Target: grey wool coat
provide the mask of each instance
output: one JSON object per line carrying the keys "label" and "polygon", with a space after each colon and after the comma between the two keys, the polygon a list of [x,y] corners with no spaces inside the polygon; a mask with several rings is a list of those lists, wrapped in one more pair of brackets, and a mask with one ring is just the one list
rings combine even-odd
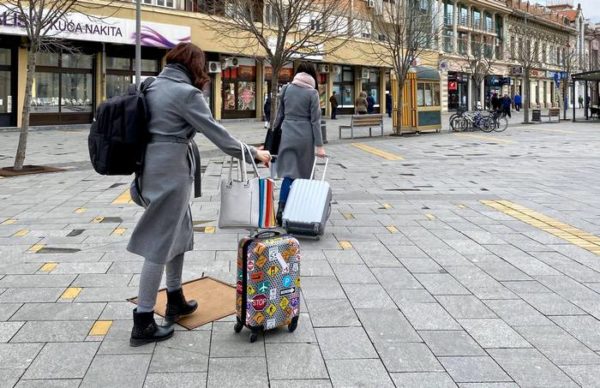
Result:
{"label": "grey wool coat", "polygon": [[296,179],[300,178],[309,179],[315,158],[315,147],[323,145],[321,129],[321,110],[318,90],[305,88],[292,84],[287,84],[284,88],[276,117],[275,126],[281,124],[282,134],[277,160],[277,173],[279,177]]}
{"label": "grey wool coat", "polygon": [[[178,255],[193,249],[193,230],[190,204],[196,162],[190,144],[196,132],[200,132],[227,154],[237,158],[242,158],[240,142],[230,135],[225,128],[214,120],[201,91],[192,85],[186,69],[179,65],[168,65],[146,91],[146,99],[151,117],[149,123],[149,130],[152,134],[178,138],[179,142],[151,141],[147,148],[144,167],[141,179],[141,196],[146,204],[146,209],[134,230],[127,248],[131,252],[137,254],[154,263],[164,264]],[[250,152],[246,157],[250,158],[256,156],[256,150],[249,146]],[[137,194],[132,189],[132,198]]]}

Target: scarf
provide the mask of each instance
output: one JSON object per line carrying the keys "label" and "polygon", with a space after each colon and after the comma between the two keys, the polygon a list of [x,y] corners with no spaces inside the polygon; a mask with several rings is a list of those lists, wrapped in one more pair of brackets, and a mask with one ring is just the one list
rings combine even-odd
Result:
{"label": "scarf", "polygon": [[292,83],[293,84],[300,87],[311,89],[315,89],[316,85],[314,78],[310,75],[307,73],[301,72],[297,74],[296,75],[293,80]]}

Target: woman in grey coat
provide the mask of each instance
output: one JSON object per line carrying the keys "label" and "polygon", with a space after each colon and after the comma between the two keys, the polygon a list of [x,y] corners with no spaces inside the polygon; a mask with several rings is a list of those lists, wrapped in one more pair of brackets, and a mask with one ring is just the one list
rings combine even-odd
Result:
{"label": "woman in grey coat", "polygon": [[[140,180],[141,194],[132,186],[132,198],[146,208],[134,231],[128,246],[128,250],[145,258],[140,280],[137,308],[133,312],[134,324],[129,344],[136,346],[169,338],[173,333],[172,323],[196,310],[198,304],[194,301],[187,302],[182,292],[181,283],[184,253],[193,249],[193,231],[190,204],[192,184],[196,184],[196,196],[199,196],[199,155],[193,139],[196,132],[200,132],[227,154],[241,159],[241,143],[230,135],[227,130],[215,121],[204,98],[201,90],[208,80],[205,70],[205,56],[201,49],[190,43],[183,43],[172,49],[166,56],[167,66],[161,73],[146,89],[146,100],[150,114],[149,129],[151,140],[147,147],[143,172]],[[167,297],[166,326],[158,326],[154,320],[153,312],[160,283],[166,268]],[[249,146],[246,158],[255,158],[268,165],[270,158],[268,151],[261,151]]]}
{"label": "woman in grey coat", "polygon": [[275,123],[275,127],[281,124],[282,134],[277,160],[277,175],[284,178],[281,186],[277,216],[277,223],[281,225],[283,211],[294,179],[300,178],[309,179],[316,154],[321,157],[325,157],[321,129],[321,111],[317,79],[316,67],[309,63],[301,63],[292,82],[284,87],[281,93],[281,98]]}

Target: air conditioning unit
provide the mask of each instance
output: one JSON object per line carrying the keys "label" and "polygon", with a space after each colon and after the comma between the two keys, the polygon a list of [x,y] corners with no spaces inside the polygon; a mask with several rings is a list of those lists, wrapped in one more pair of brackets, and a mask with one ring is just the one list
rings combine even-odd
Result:
{"label": "air conditioning unit", "polygon": [[324,74],[328,74],[330,71],[330,66],[327,64],[323,64],[319,65],[319,73]]}
{"label": "air conditioning unit", "polygon": [[208,72],[211,73],[220,73],[222,70],[221,62],[212,61],[208,63]]}
{"label": "air conditioning unit", "polygon": [[222,65],[223,68],[239,67],[239,59],[234,57],[229,57],[231,58],[225,58],[224,62]]}
{"label": "air conditioning unit", "polygon": [[365,68],[362,68],[361,71],[361,79],[368,79],[370,78],[370,74],[369,69]]}
{"label": "air conditioning unit", "polygon": [[367,0],[367,7],[370,8],[375,8],[375,0]]}
{"label": "air conditioning unit", "polygon": [[511,74],[514,75],[523,75],[523,67],[521,66],[512,66],[511,69]]}

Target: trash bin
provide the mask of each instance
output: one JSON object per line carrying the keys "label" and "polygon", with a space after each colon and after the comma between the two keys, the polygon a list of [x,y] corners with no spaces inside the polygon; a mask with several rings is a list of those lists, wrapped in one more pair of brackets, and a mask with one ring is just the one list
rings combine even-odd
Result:
{"label": "trash bin", "polygon": [[327,136],[326,122],[325,120],[321,120],[321,132],[322,130],[323,143],[326,144],[328,143]]}
{"label": "trash bin", "polygon": [[539,109],[533,109],[532,112],[532,117],[531,121],[536,122],[541,122],[541,110]]}

